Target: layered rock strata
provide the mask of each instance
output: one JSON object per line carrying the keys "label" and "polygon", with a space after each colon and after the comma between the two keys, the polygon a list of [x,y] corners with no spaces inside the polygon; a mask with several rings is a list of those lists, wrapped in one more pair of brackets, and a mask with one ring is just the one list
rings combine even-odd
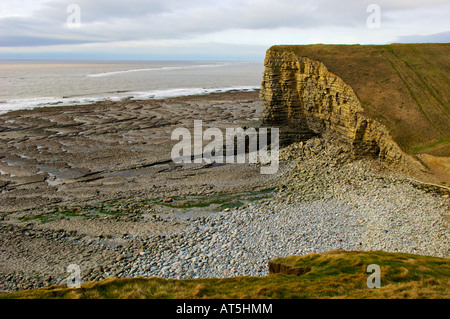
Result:
{"label": "layered rock strata", "polygon": [[265,106],[264,117],[264,125],[281,128],[281,144],[286,144],[294,140],[305,140],[317,135],[329,135],[347,144],[355,157],[369,156],[382,158],[405,167],[424,170],[419,161],[404,152],[402,148],[394,141],[386,127],[366,115],[359,99],[354,90],[337,75],[329,71],[322,62],[287,51],[268,49],[265,60],[265,69],[260,94]]}

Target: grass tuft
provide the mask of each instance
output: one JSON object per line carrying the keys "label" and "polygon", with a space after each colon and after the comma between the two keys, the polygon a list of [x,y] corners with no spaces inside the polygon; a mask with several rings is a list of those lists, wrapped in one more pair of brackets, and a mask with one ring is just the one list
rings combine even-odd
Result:
{"label": "grass tuft", "polygon": [[[9,299],[23,298],[68,299],[95,299],[152,298],[163,299],[167,298],[186,299],[218,298],[249,299],[266,298],[286,299],[307,298],[352,298],[356,299],[367,298],[450,298],[450,259],[401,253],[390,253],[378,251],[367,252],[335,250],[319,254],[310,254],[303,256],[292,256],[274,259],[274,262],[296,267],[310,267],[311,271],[299,276],[276,273],[263,277],[244,277],[197,279],[164,279],[155,277],[149,278],[127,278],[117,279],[111,278],[98,282],[84,283],[80,289],[73,289],[57,286],[2,295],[0,298]],[[369,275],[366,271],[369,264],[378,264],[381,270],[381,288],[368,289],[366,282]]]}

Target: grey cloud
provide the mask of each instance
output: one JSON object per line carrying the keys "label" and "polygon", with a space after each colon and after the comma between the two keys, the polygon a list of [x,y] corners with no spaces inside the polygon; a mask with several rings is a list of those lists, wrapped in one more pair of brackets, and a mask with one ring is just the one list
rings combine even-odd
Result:
{"label": "grey cloud", "polygon": [[[61,1],[51,0],[29,18],[12,17],[0,19],[0,28],[6,36],[0,37],[0,46],[18,45],[23,46],[50,45],[54,43],[81,43],[135,40],[162,39],[189,39],[199,35],[235,29],[249,29],[253,30],[274,29],[285,27],[298,28],[304,30],[319,27],[353,27],[364,26],[368,15],[365,8],[374,1],[346,1],[320,0],[313,1],[285,0],[274,1],[266,0],[219,1],[203,0],[152,0],[148,1],[140,0],[65,0]],[[440,0],[403,0],[393,1],[383,0],[378,1],[383,11],[408,9],[428,5],[438,5],[444,3]],[[70,3],[76,3],[80,8],[82,28],[74,30],[69,30],[63,26],[68,16],[66,9]]]}
{"label": "grey cloud", "polygon": [[178,0],[128,0],[124,1],[118,0],[65,0],[60,1],[54,0],[47,3],[43,9],[39,13],[59,20],[62,16],[66,16],[66,8],[71,4],[79,5],[83,19],[87,23],[101,22],[108,21],[113,21],[119,19],[131,19],[148,16],[164,15],[183,10],[192,6],[196,7],[205,3],[211,3],[211,1],[203,0],[186,1]]}
{"label": "grey cloud", "polygon": [[377,1],[373,1],[369,2],[379,4],[382,9],[387,10],[405,10],[422,7],[427,6],[436,6],[446,4],[448,4],[448,0],[394,0],[396,1],[388,0],[378,0]]}
{"label": "grey cloud", "polygon": [[402,36],[398,37],[398,39],[394,42],[407,43],[450,43],[450,30],[448,31],[442,32],[429,35],[418,35]]}
{"label": "grey cloud", "polygon": [[28,46],[48,46],[55,45],[76,44],[93,43],[98,42],[93,40],[90,41],[86,39],[79,39],[59,38],[40,36],[14,36],[0,35],[0,40],[1,46],[6,47],[17,47],[24,46],[25,43]]}

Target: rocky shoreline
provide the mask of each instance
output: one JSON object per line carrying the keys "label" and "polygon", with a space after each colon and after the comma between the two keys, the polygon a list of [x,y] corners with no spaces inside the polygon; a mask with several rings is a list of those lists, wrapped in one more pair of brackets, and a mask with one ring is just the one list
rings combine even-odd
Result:
{"label": "rocky shoreline", "polygon": [[[144,246],[136,260],[126,265],[116,276],[123,277],[146,276],[157,276],[167,278],[196,278],[246,276],[262,276],[268,274],[267,262],[273,258],[339,249],[348,250],[381,250],[391,252],[401,252],[444,257],[450,257],[450,233],[442,215],[448,214],[447,194],[440,198],[425,194],[400,176],[383,177],[383,174],[374,174],[366,165],[377,166],[368,160],[350,161],[345,164],[330,166],[334,159],[345,161],[345,154],[337,158],[332,155],[337,150],[332,148],[293,162],[295,168],[280,176],[280,181],[285,181],[272,198],[232,210],[195,219],[181,232],[163,237],[158,236],[149,238],[143,242],[151,242],[150,247]],[[306,170],[313,176],[328,176],[319,183],[312,183],[312,188],[304,181],[310,179],[306,174],[299,178],[297,173]],[[304,148],[310,153],[311,143]],[[348,183],[349,172],[353,182]],[[294,154],[302,151],[297,148]]]}
{"label": "rocky shoreline", "polygon": [[[66,266],[74,263],[80,265],[82,281],[93,281],[113,277],[135,277],[194,278],[268,275],[267,262],[272,258],[338,249],[351,250],[378,250],[450,257],[449,206],[448,192],[438,190],[429,192],[404,176],[390,170],[377,160],[364,158],[352,159],[349,150],[325,136],[294,144],[281,150],[281,164],[278,174],[262,177],[256,164],[228,164],[220,166],[193,165],[188,167],[173,167],[164,161],[171,144],[167,144],[167,133],[181,123],[188,125],[194,119],[210,119],[210,126],[243,125],[258,125],[262,105],[253,91],[158,101],[80,107],[69,110],[58,108],[1,115],[2,179],[0,234],[0,291],[7,292],[64,284],[67,277]],[[35,168],[51,158],[60,171],[48,170],[37,182]],[[40,117],[43,122],[37,124],[29,119]],[[97,152],[101,143],[109,147]]]}

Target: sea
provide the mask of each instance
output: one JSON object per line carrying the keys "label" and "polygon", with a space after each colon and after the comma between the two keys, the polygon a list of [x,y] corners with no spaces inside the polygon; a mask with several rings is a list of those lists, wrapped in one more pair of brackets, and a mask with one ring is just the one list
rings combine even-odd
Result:
{"label": "sea", "polygon": [[252,91],[260,88],[264,66],[263,62],[227,61],[92,61],[2,60],[0,64],[0,114],[19,109],[32,109],[37,107],[64,106],[94,103],[98,101],[119,101],[125,99],[143,100],[233,91]]}

